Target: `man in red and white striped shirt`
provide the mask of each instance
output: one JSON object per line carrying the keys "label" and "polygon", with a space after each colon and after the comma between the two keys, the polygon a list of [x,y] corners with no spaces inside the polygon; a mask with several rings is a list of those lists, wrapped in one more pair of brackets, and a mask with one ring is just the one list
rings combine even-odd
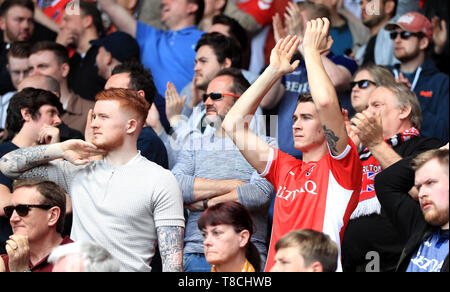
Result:
{"label": "man in red and white striped shirt", "polygon": [[[333,42],[328,35],[330,25],[328,19],[318,19],[308,22],[302,43],[311,94],[301,95],[293,117],[294,123],[293,128],[294,146],[303,152],[303,160],[298,160],[276,149],[270,147],[241,124],[245,116],[252,115],[257,105],[275,82],[284,75],[294,71],[300,62],[289,63],[300,42],[297,37],[288,37],[279,41],[272,51],[270,64],[260,77],[242,96],[228,114],[223,123],[223,127],[238,146],[246,159],[264,176],[276,187],[277,195],[275,202],[272,235],[268,258],[265,270],[269,271],[274,263],[275,247],[276,242],[289,231],[308,228],[328,234],[337,244],[339,249],[344,230],[351,214],[357,205],[362,177],[361,165],[355,145],[348,136],[335,89],[323,66],[321,55],[329,51]],[[338,270],[340,270],[340,261],[338,261]]]}

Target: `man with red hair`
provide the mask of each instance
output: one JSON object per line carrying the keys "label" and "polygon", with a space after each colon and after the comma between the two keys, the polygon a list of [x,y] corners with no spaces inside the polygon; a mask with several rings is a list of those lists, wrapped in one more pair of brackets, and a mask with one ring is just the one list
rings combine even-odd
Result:
{"label": "man with red hair", "polygon": [[[164,271],[181,271],[184,228],[183,201],[178,184],[171,172],[144,158],[137,149],[137,140],[145,121],[149,106],[145,99],[135,92],[127,89],[110,89],[100,92],[96,97],[96,103],[90,125],[91,133],[87,133],[93,144],[78,140],[69,140],[49,147],[44,145],[22,149],[2,158],[1,170],[5,175],[16,178],[44,178],[52,180],[64,187],[72,199],[73,209],[73,223],[71,237],[74,241],[83,240],[96,243],[106,248],[118,259],[121,265],[121,271],[151,271],[150,263],[155,253],[156,239],[158,242]],[[92,161],[92,157],[102,153],[105,159]],[[66,161],[55,161],[62,158]]]}

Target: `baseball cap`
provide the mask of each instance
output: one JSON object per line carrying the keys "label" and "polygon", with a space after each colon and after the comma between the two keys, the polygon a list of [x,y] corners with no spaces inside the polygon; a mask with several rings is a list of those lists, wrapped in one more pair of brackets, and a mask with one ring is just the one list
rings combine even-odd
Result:
{"label": "baseball cap", "polygon": [[428,39],[432,40],[433,27],[430,21],[423,15],[419,13],[415,12],[410,12],[405,14],[398,18],[396,22],[390,22],[386,24],[385,29],[389,31],[393,30],[398,27],[399,27],[405,31],[416,33],[420,32],[424,34]]}
{"label": "baseball cap", "polygon": [[104,47],[107,51],[111,53],[114,58],[121,62],[127,61],[133,58],[139,60],[140,56],[140,49],[138,44],[136,40],[130,35],[124,32],[120,31],[116,31],[102,38],[96,40],[92,40],[90,43],[95,46]]}

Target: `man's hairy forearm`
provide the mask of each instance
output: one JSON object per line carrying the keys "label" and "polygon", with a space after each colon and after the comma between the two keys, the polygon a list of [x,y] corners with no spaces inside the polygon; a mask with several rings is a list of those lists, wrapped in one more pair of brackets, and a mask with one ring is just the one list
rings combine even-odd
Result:
{"label": "man's hairy forearm", "polygon": [[197,201],[208,199],[226,194],[234,190],[239,186],[245,184],[244,182],[237,180],[213,180],[197,177],[196,177],[194,181],[194,191],[193,189],[194,196],[194,200]]}
{"label": "man's hairy forearm", "polygon": [[48,163],[50,161],[63,157],[63,152],[61,146],[58,144],[47,145],[37,146],[19,149],[8,153],[0,159],[0,169],[3,174],[11,178],[15,178],[19,177],[21,173],[37,166]]}
{"label": "man's hairy forearm", "polygon": [[163,226],[157,228],[158,238],[158,244],[161,256],[163,268],[163,272],[183,272],[183,257],[184,235],[184,228],[175,226]]}

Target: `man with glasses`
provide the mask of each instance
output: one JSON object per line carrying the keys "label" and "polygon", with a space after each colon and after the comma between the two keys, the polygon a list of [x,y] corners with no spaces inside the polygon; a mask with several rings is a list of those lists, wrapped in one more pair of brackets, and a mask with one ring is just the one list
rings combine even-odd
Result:
{"label": "man with glasses", "polygon": [[[392,81],[374,89],[369,97],[367,110],[358,113],[351,120],[351,136],[355,143],[362,143],[362,148],[359,154],[362,164],[362,183],[358,206],[352,214],[351,219],[344,234],[342,246],[342,259],[344,271],[364,271],[365,265],[369,262],[366,258],[367,252],[374,251],[380,255],[380,271],[393,271],[404,243],[398,232],[394,229],[389,220],[381,211],[381,206],[376,197],[374,183],[376,175],[381,171],[404,157],[412,156],[427,150],[441,146],[439,139],[421,137],[420,133],[422,117],[420,107],[416,96],[406,85]],[[411,195],[416,195],[415,191],[411,191]]]}
{"label": "man with glasses", "polygon": [[395,17],[398,4],[398,0],[381,0],[377,1],[367,0],[361,0],[361,17],[363,24],[370,29],[370,40],[358,50],[355,56],[361,65],[372,63],[385,66],[394,64],[396,60],[395,60],[392,48],[389,46],[393,43],[389,38],[388,32],[384,29],[384,25]]}
{"label": "man with glasses", "polygon": [[[165,98],[167,118],[173,131],[171,137],[164,131],[163,127],[159,121],[158,113],[151,110],[149,115],[153,121],[152,126],[163,141],[168,152],[170,169],[173,168],[177,161],[177,153],[182,149],[184,144],[195,137],[207,134],[212,134],[215,130],[207,125],[204,121],[206,114],[205,106],[202,102],[202,97],[206,90],[210,81],[214,78],[219,71],[226,68],[241,68],[241,49],[234,39],[216,32],[205,34],[201,37],[197,44],[195,49],[197,53],[195,58],[194,75],[193,81],[187,85],[181,92],[181,99],[172,83],[168,83]],[[265,124],[255,119],[251,121],[251,128],[257,129],[257,134],[265,134]],[[241,70],[245,78],[251,82],[255,79],[249,74],[245,70]],[[262,115],[262,110],[259,109],[258,114]]]}
{"label": "man with glasses", "polygon": [[[230,109],[243,92],[249,87],[249,83],[244,77],[239,69],[231,68],[220,71],[209,84],[203,99],[206,110],[205,122],[214,128],[216,132],[200,136],[192,140],[189,146],[180,151],[178,161],[172,171],[177,179],[181,187],[185,206],[190,210],[188,221],[186,225],[185,242],[183,263],[186,272],[211,272],[211,265],[206,262],[204,253],[202,232],[198,229],[197,222],[205,209],[218,203],[228,201],[238,201],[250,210],[258,230],[252,237],[252,241],[258,249],[264,263],[267,253],[266,245],[268,214],[268,205],[274,193],[274,189],[268,181],[260,177],[255,170],[245,159],[221,127],[222,122]],[[275,143],[272,138],[271,143]]]}
{"label": "man with glasses", "polygon": [[[60,138],[60,131],[57,127],[61,125],[60,113],[64,110],[58,98],[50,92],[43,90],[30,88],[26,88],[15,94],[10,101],[8,109],[7,126],[8,136],[5,142],[0,144],[0,157],[16,149],[28,147],[39,144],[49,144],[59,142]],[[4,251],[4,243],[8,237],[12,232],[8,221],[4,216],[3,207],[9,204],[11,197],[13,180],[0,173],[0,253]]]}
{"label": "man with glasses", "polygon": [[388,23],[385,28],[390,31],[391,38],[394,42],[393,46],[395,56],[401,63],[389,67],[396,77],[407,83],[410,88],[418,97],[422,112],[423,118],[423,123],[421,132],[422,136],[439,138],[444,143],[449,142],[449,76],[439,71],[432,59],[428,56],[428,52],[433,40],[433,27],[431,23],[424,15],[415,12],[411,12],[402,16],[395,22]]}
{"label": "man with glasses", "polygon": [[[3,261],[5,272],[52,272],[53,265],[47,262],[48,257],[53,249],[59,246],[73,242],[68,236],[62,238],[62,233],[64,224],[66,205],[66,195],[63,189],[53,182],[49,181],[35,180],[30,180],[26,181],[16,181],[13,187],[14,191],[11,200],[11,204],[3,208],[4,212],[9,220],[14,233],[6,243],[6,248],[7,254],[1,255],[0,261]],[[0,273],[2,270],[2,263],[0,263]]]}

